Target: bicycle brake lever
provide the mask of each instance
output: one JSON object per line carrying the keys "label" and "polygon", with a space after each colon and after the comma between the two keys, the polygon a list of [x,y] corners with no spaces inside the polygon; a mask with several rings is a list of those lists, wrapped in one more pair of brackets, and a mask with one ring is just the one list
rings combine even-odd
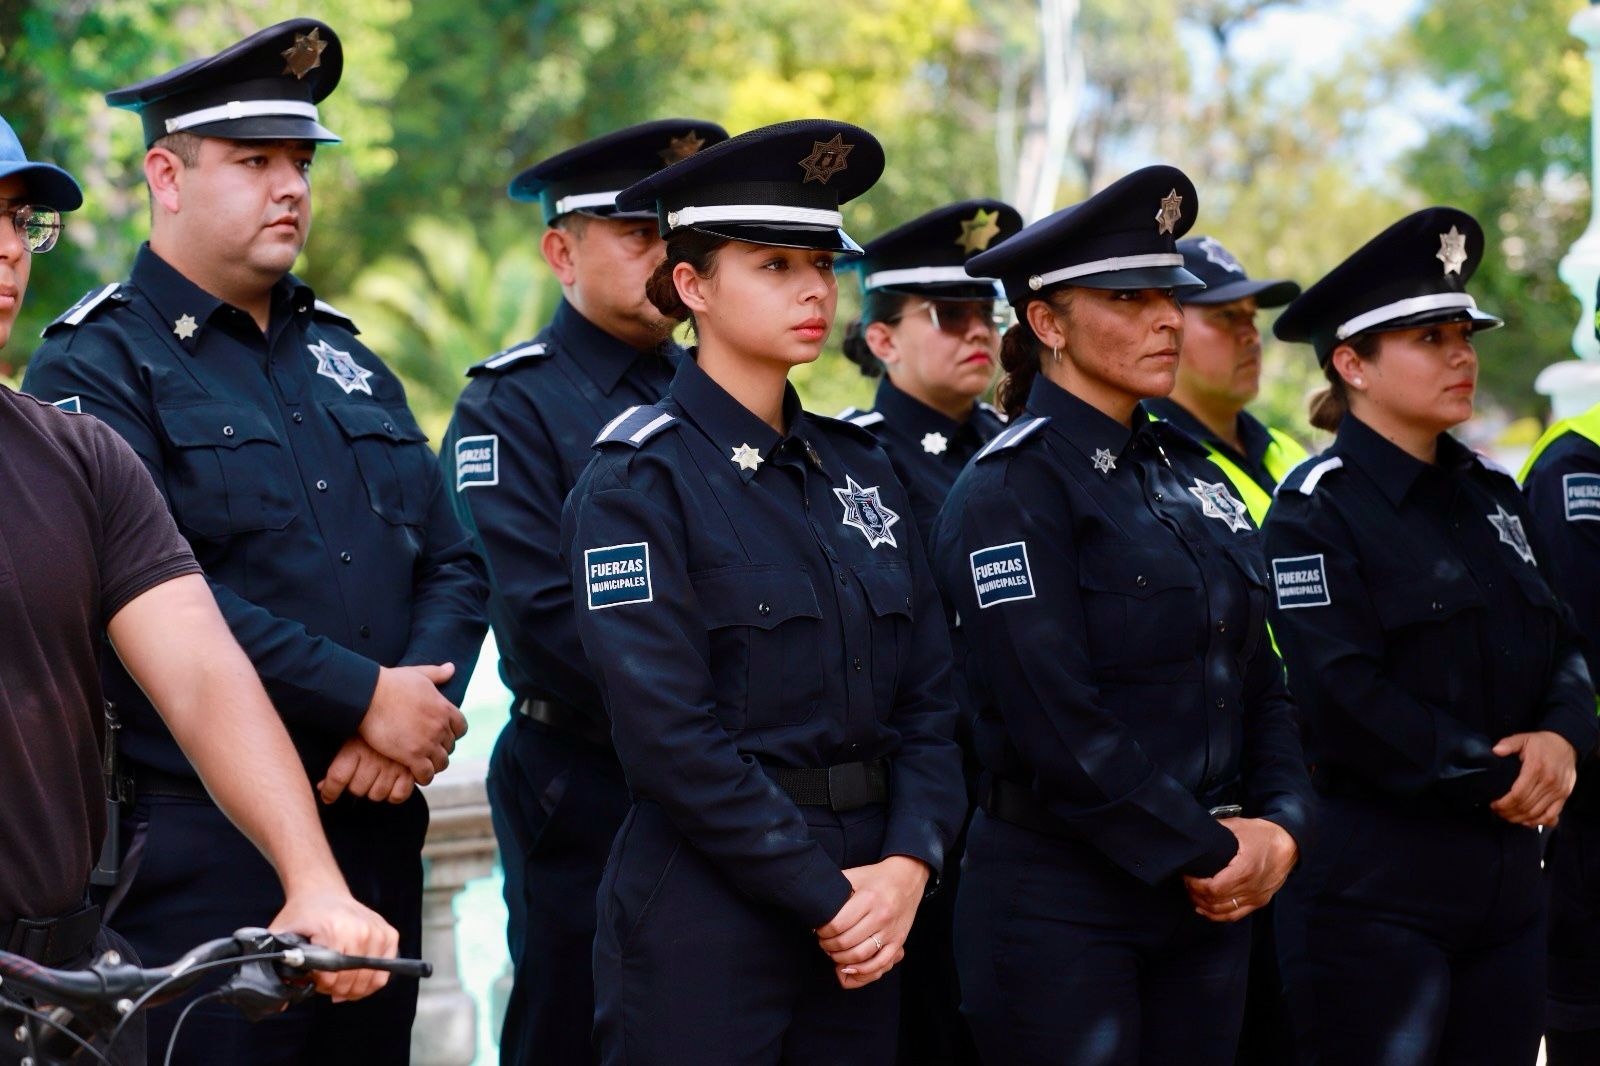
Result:
{"label": "bicycle brake lever", "polygon": [[233,1006],[250,1021],[259,1021],[309,997],[315,989],[311,982],[290,984],[281,977],[274,961],[261,960],[242,965],[238,972],[218,989],[217,998]]}

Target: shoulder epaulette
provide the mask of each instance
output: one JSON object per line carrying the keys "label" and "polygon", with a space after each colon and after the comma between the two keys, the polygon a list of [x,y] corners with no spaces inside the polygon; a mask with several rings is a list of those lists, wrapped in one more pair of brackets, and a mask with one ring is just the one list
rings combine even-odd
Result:
{"label": "shoulder epaulette", "polygon": [[326,302],[319,299],[314,301],[313,311],[322,317],[331,319],[342,325],[353,334],[359,334],[360,330],[349,316]]}
{"label": "shoulder epaulette", "polygon": [[469,377],[487,371],[497,371],[502,370],[524,359],[547,356],[549,347],[544,341],[519,344],[503,350],[470,367],[466,372]]}
{"label": "shoulder epaulette", "polygon": [[1050,422],[1049,416],[1035,416],[1025,418],[1010,424],[979,451],[975,457],[975,461],[1013,448]]}
{"label": "shoulder epaulette", "polygon": [[1292,469],[1279,485],[1277,492],[1291,491],[1306,495],[1312,495],[1325,475],[1343,467],[1342,457],[1335,456],[1326,458],[1318,457],[1311,457]]}
{"label": "shoulder epaulette", "polygon": [[987,402],[980,401],[977,406],[981,410],[993,416],[1003,423],[1009,423],[1009,418],[999,408]]}
{"label": "shoulder epaulette", "polygon": [[864,411],[855,407],[848,407],[834,416],[834,420],[847,422],[861,428],[867,428],[885,422],[884,416],[880,412],[872,411]]}
{"label": "shoulder epaulette", "polygon": [[640,405],[631,407],[619,414],[600,431],[592,444],[596,447],[607,444],[625,444],[636,448],[677,421],[676,416],[657,405]]}
{"label": "shoulder epaulette", "polygon": [[1197,455],[1209,458],[1211,454],[1207,447],[1182,428],[1164,419],[1156,418],[1149,425],[1149,431],[1154,434],[1163,445],[1181,448]]}
{"label": "shoulder epaulette", "polygon": [[1487,454],[1475,451],[1474,456],[1479,465],[1490,471],[1504,475],[1515,480],[1515,476],[1512,471]]}
{"label": "shoulder epaulette", "polygon": [[126,299],[121,283],[112,283],[90,291],[44,328],[40,336],[48,336],[53,330],[78,326],[108,300],[114,297],[119,301]]}
{"label": "shoulder epaulette", "polygon": [[[827,431],[840,432],[859,441],[876,447],[880,445],[879,439],[870,427],[882,421],[882,416],[872,412],[860,412],[853,408],[848,408],[838,416],[828,416],[807,412],[807,417],[815,421],[819,427]],[[845,412],[856,412],[856,417],[844,418]],[[865,422],[859,420],[863,418],[870,418]]]}

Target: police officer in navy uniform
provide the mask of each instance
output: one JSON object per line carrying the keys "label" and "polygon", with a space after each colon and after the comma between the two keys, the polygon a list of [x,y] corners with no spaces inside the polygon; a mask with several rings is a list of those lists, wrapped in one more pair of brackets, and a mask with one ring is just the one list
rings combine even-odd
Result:
{"label": "police officer in navy uniform", "polygon": [[[1580,764],[1578,781],[1547,848],[1546,867],[1551,895],[1547,1013],[1545,1045],[1549,1066],[1581,1066],[1600,1061],[1600,861],[1600,762],[1593,753]],[[1569,607],[1585,643],[1586,661],[1592,678],[1600,674],[1600,404],[1577,416],[1554,423],[1535,445],[1521,473],[1534,533],[1544,550],[1541,559],[1551,586]],[[1595,330],[1600,339],[1600,318],[1597,314]]]}
{"label": "police officer in navy uniform", "polygon": [[965,272],[965,260],[1022,229],[1022,219],[1015,209],[997,200],[966,200],[935,209],[865,244],[863,256],[852,265],[862,281],[862,315],[848,327],[842,350],[868,377],[882,377],[871,411],[848,410],[839,416],[874,431],[913,500],[914,512],[924,537],[963,465],[1004,426],[998,410],[980,400],[993,385],[997,371],[1002,317],[996,313],[997,285],[990,279],[974,279]]}
{"label": "police officer in navy uniform", "polygon": [[1337,432],[1333,446],[1282,482],[1264,532],[1274,588],[1273,625],[1304,720],[1322,809],[1319,841],[1280,902],[1280,937],[1293,928],[1304,941],[1281,952],[1289,995],[1305,1026],[1308,1062],[1389,1066],[1534,1063],[1545,998],[1545,895],[1540,882],[1540,825],[1553,825],[1575,780],[1575,762],[1596,745],[1595,697],[1573,627],[1550,585],[1539,538],[1515,482],[1447,433],[1471,416],[1478,364],[1472,334],[1500,322],[1479,309],[1465,288],[1484,253],[1484,232],[1470,214],[1436,206],[1400,219],[1293,301],[1274,326],[1279,339],[1312,344],[1330,385],[1313,400],[1312,424]]}
{"label": "police officer in navy uniform", "polygon": [[1177,294],[1199,286],[1174,246],[1196,217],[1197,192],[1181,170],[1157,165],[1136,172],[968,261],[969,273],[1000,278],[1019,319],[1003,340],[1001,405],[1012,421],[962,472],[934,528],[931,548],[941,587],[958,613],[969,691],[985,695],[976,724],[977,752],[988,774],[969,834],[954,935],[966,1015],[985,1061],[1021,1064],[1232,1064],[1240,1026],[1250,940],[1248,916],[1271,898],[1290,871],[1307,830],[1310,789],[1293,712],[1265,626],[1267,590],[1255,525],[1223,476],[1188,435],[1146,414],[1139,401],[1170,390],[1183,337]]}
{"label": "police officer in navy uniform", "polygon": [[1256,317],[1260,310],[1285,306],[1300,293],[1300,285],[1285,279],[1250,279],[1239,261],[1212,236],[1188,237],[1178,242],[1187,270],[1203,281],[1207,288],[1184,296],[1184,346],[1173,393],[1147,402],[1148,410],[1178,426],[1203,443],[1259,526],[1263,520],[1279,480],[1308,456],[1304,448],[1287,433],[1267,426],[1245,408],[1259,394],[1263,352]]}
{"label": "police officer in navy uniform", "polygon": [[560,557],[560,506],[590,458],[595,433],[625,410],[660,399],[681,355],[666,318],[645,297],[645,283],[665,253],[653,210],[620,211],[614,202],[620,189],[727,136],[720,126],[698,119],[669,119],[630,127],[568,149],[521,172],[509,187],[513,199],[539,202],[547,222],[540,249],[561,282],[563,296],[546,330],[473,366],[440,454],[458,515],[480,543],[491,573],[490,617],[499,651],[501,676],[513,696],[512,713],[494,749],[488,780],[491,809],[503,860],[514,980],[500,1045],[503,1063],[582,1064],[592,1061],[594,899],[607,853],[627,808],[626,790],[574,624],[569,574]]}
{"label": "police officer in navy uniform", "polygon": [[943,614],[907,497],[869,431],[803,411],[786,374],[819,356],[834,317],[836,256],[860,250],[843,231],[840,205],[867,190],[883,170],[882,149],[869,132],[837,121],[805,120],[764,127],[708,148],[623,192],[624,209],[656,205],[668,252],[648,291],[668,317],[690,317],[700,346],[681,363],[665,400],[619,417],[599,435],[598,454],[570,495],[562,523],[582,642],[605,702],[632,801],[601,881],[595,949],[596,1035],[603,1063],[887,1063],[895,1056],[899,961],[922,894],[936,882],[965,810]]}
{"label": "police officer in navy uniform", "polygon": [[[1005,427],[999,411],[980,399],[993,386],[998,366],[1002,317],[994,305],[1001,291],[992,279],[974,279],[965,271],[965,260],[1022,229],[1022,219],[1014,208],[994,199],[960,201],[935,209],[865,244],[863,256],[851,263],[863,287],[862,313],[848,328],[842,350],[868,377],[882,377],[871,411],[846,410],[840,417],[874,431],[910,497],[918,526],[925,539],[956,477],[972,456]],[[949,856],[942,889],[926,902],[909,941],[902,977],[900,1061],[909,1064],[974,1063],[978,1051],[959,1012],[960,992],[950,936],[963,842],[959,840]],[[963,746],[970,793],[978,774],[964,717],[956,735]]]}
{"label": "police officer in navy uniform", "polygon": [[[334,140],[316,112],[341,73],[340,41],[324,23],[300,18],[260,31],[223,51],[107,96],[143,119],[153,222],[128,281],[96,289],[50,325],[23,382],[29,392],[104,420],[128,441],[160,487],[236,637],[259,673],[324,801],[322,822],[351,891],[397,927],[403,954],[419,952],[426,803],[412,788],[443,768],[465,724],[457,703],[484,635],[482,568],[446,497],[437,463],[406,403],[400,381],[358,338],[355,325],[288,272],[305,241],[310,215],[309,170],[317,144]],[[269,918],[284,901],[270,867],[213,804],[186,757],[126,671],[106,662],[105,695],[117,705],[137,799],[125,823],[122,877],[109,902],[109,917],[147,960],[173,959],[195,943]],[[189,1016],[174,1062],[406,1062],[417,985],[396,981],[361,1004],[308,1003],[254,1026],[227,1008],[203,1003]],[[177,1005],[150,1012],[152,1057],[164,1053]]]}

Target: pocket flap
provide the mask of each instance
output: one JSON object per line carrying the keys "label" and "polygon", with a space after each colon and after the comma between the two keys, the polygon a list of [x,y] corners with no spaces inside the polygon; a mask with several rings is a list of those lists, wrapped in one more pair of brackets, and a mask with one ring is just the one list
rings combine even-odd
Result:
{"label": "pocket flap", "polygon": [[867,597],[875,614],[881,617],[896,614],[913,617],[913,586],[909,568],[900,563],[855,568],[857,576],[866,591]]}
{"label": "pocket flap", "polygon": [[691,575],[691,580],[708,627],[748,626],[769,630],[788,620],[804,617],[820,619],[821,613],[815,589],[808,574],[800,570],[780,568],[773,563],[719,568]]}
{"label": "pocket flap", "polygon": [[1465,609],[1483,606],[1483,598],[1470,579],[1463,575],[1453,578],[1435,578],[1400,580],[1375,580],[1369,586],[1376,613],[1384,627],[1392,629],[1434,621],[1441,621]]}
{"label": "pocket flap", "polygon": [[1127,544],[1109,544],[1084,550],[1080,556],[1079,583],[1083,588],[1145,598],[1170,589],[1198,589],[1198,580],[1194,565],[1181,552],[1170,549],[1159,550]]}
{"label": "pocket flap", "polygon": [[409,411],[390,409],[374,403],[325,403],[324,406],[349,439],[380,438],[398,442],[420,443],[428,440]]}
{"label": "pocket flap", "polygon": [[277,443],[279,439],[267,414],[249,406],[219,402],[198,404],[179,407],[158,407],[157,412],[164,431],[170,442],[177,448],[212,447],[236,448],[249,441],[265,441]]}

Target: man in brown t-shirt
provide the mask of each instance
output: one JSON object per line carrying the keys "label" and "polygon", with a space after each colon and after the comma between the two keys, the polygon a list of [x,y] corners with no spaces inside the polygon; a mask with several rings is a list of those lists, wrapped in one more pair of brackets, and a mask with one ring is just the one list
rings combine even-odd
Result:
{"label": "man in brown t-shirt", "polygon": [[[285,887],[286,903],[270,927],[297,931],[335,949],[356,954],[394,956],[398,935],[383,919],[353,900],[328,848],[301,761],[252,667],[230,632],[188,547],[142,463],[118,435],[93,417],[72,414],[0,386],[0,946],[53,966],[84,964],[104,935],[84,897],[88,876],[107,826],[100,763],[103,722],[99,664],[105,637],[161,714],[220,807],[271,861]],[[9,125],[0,117],[0,349],[5,346],[23,298],[33,254],[49,250],[60,230],[59,213],[82,204],[77,182],[56,167],[28,161]],[[387,975],[364,971],[319,977],[319,988],[338,999],[360,998],[383,986]],[[8,1058],[10,1029],[0,1031],[0,1063]],[[143,1060],[139,1046],[119,1061]]]}

